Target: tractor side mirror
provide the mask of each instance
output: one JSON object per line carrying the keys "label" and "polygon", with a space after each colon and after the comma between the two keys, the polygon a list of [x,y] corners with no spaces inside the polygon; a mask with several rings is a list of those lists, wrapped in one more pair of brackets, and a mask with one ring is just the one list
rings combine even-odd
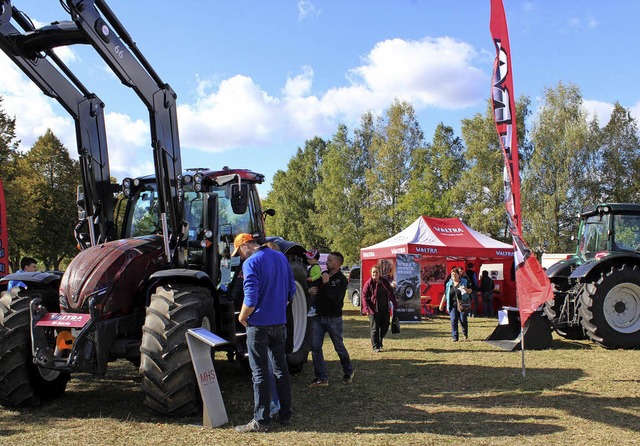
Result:
{"label": "tractor side mirror", "polygon": [[249,190],[247,184],[230,184],[230,191],[231,203],[232,209],[235,214],[245,214],[248,206],[249,196]]}
{"label": "tractor side mirror", "polygon": [[268,209],[267,209],[262,212],[263,216],[263,219],[265,219],[267,215],[268,216],[272,217],[275,216],[276,212],[274,209],[270,208]]}

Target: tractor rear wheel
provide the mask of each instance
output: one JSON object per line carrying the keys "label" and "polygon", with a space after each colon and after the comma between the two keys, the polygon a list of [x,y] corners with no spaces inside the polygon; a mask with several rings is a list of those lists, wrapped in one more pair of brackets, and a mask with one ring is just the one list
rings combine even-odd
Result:
{"label": "tractor rear wheel", "polygon": [[213,298],[208,288],[200,286],[184,284],[159,286],[152,296],[147,311],[142,333],[141,356],[139,371],[142,377],[142,390],[144,394],[144,404],[152,410],[166,415],[179,416],[191,415],[200,409],[201,403],[198,386],[187,343],[186,336],[188,329],[203,327],[209,330],[214,320]]}
{"label": "tractor rear wheel", "polygon": [[290,373],[297,373],[301,371],[307,360],[311,344],[312,328],[311,319],[307,316],[310,299],[307,292],[306,279],[307,275],[304,266],[300,263],[292,262],[291,265],[296,285],[296,293],[291,304],[287,309],[287,341],[286,348],[288,365]]}
{"label": "tractor rear wheel", "polygon": [[640,348],[640,268],[636,265],[629,265],[623,264],[614,266],[599,276],[597,280],[586,285],[580,298],[582,304],[580,308],[582,319],[582,324],[588,336],[594,341],[607,348]]}
{"label": "tractor rear wheel", "polygon": [[38,405],[42,401],[50,400],[62,395],[70,378],[70,373],[44,368],[34,365],[31,351],[30,314],[29,304],[35,298],[44,298],[44,294],[36,290],[18,290],[15,288],[9,292],[5,292],[0,302],[0,404],[7,407],[30,406]]}

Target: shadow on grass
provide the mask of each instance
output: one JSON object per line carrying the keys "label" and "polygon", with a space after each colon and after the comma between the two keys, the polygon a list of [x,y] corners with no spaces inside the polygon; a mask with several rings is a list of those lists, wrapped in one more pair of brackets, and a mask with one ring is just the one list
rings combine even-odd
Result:
{"label": "shadow on grass", "polygon": [[[459,366],[428,361],[405,361],[359,361],[353,386],[336,383],[322,389],[310,389],[298,397],[295,404],[316,406],[307,419],[303,413],[296,418],[295,429],[301,431],[402,434],[409,433],[430,433],[442,435],[477,437],[500,437],[545,435],[566,430],[566,426],[556,416],[546,415],[540,412],[558,411],[592,422],[598,422],[638,432],[640,417],[623,411],[639,406],[637,397],[605,398],[584,392],[576,392],[549,397],[547,390],[556,389],[583,377],[584,373],[579,369],[534,368],[528,370],[526,382],[521,379],[520,369],[509,367],[475,367],[463,371]],[[491,376],[491,383],[474,381],[473,376]],[[622,409],[614,416],[610,415],[617,408]]]}
{"label": "shadow on grass", "polygon": [[[469,365],[463,360],[457,363],[445,362],[441,354],[457,355],[480,341],[459,344],[454,351],[449,343],[442,344],[442,338],[450,337],[443,317],[439,324],[402,325],[402,340],[416,340],[415,346],[393,348],[378,355],[362,350],[355,362],[356,374],[352,385],[342,384],[338,378],[326,388],[310,389],[304,385],[313,377],[312,365],[308,363],[302,373],[292,376],[294,409],[293,423],[289,430],[307,433],[399,434],[414,433],[429,433],[454,437],[480,438],[547,435],[567,430],[567,416],[584,420],[585,426],[597,422],[635,432],[640,432],[637,397],[606,397],[606,383],[596,394],[562,388],[587,376],[581,368],[562,368],[548,367],[528,368],[526,380],[522,378],[520,369],[491,363],[487,365]],[[42,426],[53,426],[61,420],[77,419],[82,424],[105,418],[121,421],[174,425],[197,424],[203,420],[201,415],[183,418],[171,418],[153,414],[143,406],[139,378],[136,367],[125,361],[117,361],[104,378],[82,374],[74,375],[63,397],[36,408],[5,412],[1,419],[5,423],[16,422],[16,429],[0,429],[0,439],[17,435],[24,431],[17,424],[26,423]],[[245,423],[252,418],[253,396],[250,374],[238,363],[216,361],[215,365],[231,425]],[[369,323],[365,317],[348,317],[345,327],[348,349],[355,341],[369,338]],[[590,349],[592,344],[554,339],[553,349]],[[335,359],[327,362],[331,378],[341,376],[340,364]],[[476,324],[477,333],[490,332],[495,321],[487,320]],[[501,350],[472,348],[471,354],[495,353]],[[323,347],[328,358],[332,348],[327,338]],[[441,344],[416,342],[431,337]],[[417,353],[409,358],[397,359],[404,352]]]}

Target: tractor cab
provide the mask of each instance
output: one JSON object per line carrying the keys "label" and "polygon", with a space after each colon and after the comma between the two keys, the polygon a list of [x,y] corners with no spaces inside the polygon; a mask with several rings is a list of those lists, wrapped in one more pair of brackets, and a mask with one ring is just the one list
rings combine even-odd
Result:
{"label": "tractor cab", "polygon": [[[182,192],[183,238],[180,242],[187,245],[182,267],[201,270],[209,274],[215,284],[228,285],[231,281],[235,270],[239,263],[239,259],[231,257],[234,237],[243,232],[254,234],[260,238],[264,237],[264,227],[262,211],[256,185],[263,181],[263,176],[244,170],[234,170],[226,168],[221,171],[213,171],[202,169],[184,172],[182,176]],[[116,222],[122,222],[120,230],[120,238],[124,239],[163,233],[159,211],[159,198],[154,175],[141,178],[123,180],[123,198],[117,207]],[[166,230],[173,231],[169,225]]]}

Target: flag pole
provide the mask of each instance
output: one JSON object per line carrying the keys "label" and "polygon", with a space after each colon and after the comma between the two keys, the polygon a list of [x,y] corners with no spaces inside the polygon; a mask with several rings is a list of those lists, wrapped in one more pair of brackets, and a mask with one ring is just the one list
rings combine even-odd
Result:
{"label": "flag pole", "polygon": [[522,362],[522,375],[523,379],[526,375],[525,360],[525,352],[524,333],[524,329],[525,328],[521,327],[521,342]]}
{"label": "flag pole", "polygon": [[514,246],[514,256],[516,283],[516,294],[521,323],[522,373],[525,377],[525,350],[524,335],[528,329],[527,321],[538,306],[547,301],[553,299],[553,292],[548,278],[523,238],[521,219],[519,163],[515,98],[507,24],[502,0],[490,0],[491,10],[490,29],[496,52],[493,71],[491,93],[495,124],[504,163],[504,197],[508,223]]}

